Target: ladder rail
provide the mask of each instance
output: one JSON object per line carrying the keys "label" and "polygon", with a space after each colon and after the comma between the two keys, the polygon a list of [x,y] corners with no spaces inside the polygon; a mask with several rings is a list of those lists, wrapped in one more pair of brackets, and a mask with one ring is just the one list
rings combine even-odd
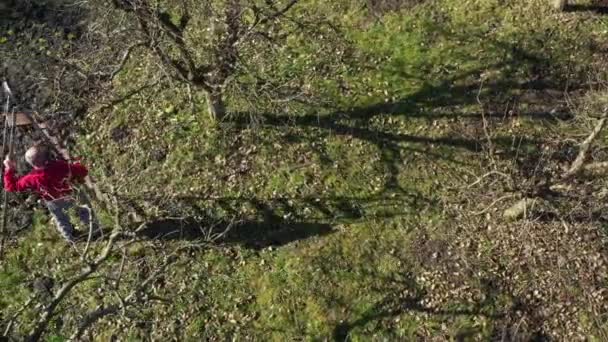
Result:
{"label": "ladder rail", "polygon": [[[6,151],[7,139],[10,145],[14,144],[15,120],[15,113],[13,108],[12,115],[12,119],[13,125],[10,129],[10,140],[7,136],[9,133],[9,117],[10,101],[12,93],[6,81],[2,81],[2,86],[7,97],[4,110],[5,113],[4,118],[3,139],[2,144],[2,155],[4,155]],[[7,216],[8,196],[8,192],[3,189],[2,220],[0,227],[0,260],[2,260],[4,255],[4,247],[8,231],[7,230],[8,214]],[[14,147],[9,146],[9,156],[11,156]],[[5,171],[4,164],[3,162],[1,168],[3,177]]]}

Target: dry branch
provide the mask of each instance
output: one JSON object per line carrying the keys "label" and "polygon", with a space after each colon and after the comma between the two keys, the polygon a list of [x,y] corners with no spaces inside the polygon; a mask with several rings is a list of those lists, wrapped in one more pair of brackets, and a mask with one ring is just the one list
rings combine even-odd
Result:
{"label": "dry branch", "polygon": [[115,230],[111,235],[102,253],[92,262],[83,269],[80,274],[65,283],[54,296],[51,302],[47,305],[39,319],[36,322],[27,339],[29,341],[36,341],[40,340],[50,321],[56,313],[56,308],[71,291],[77,285],[89,279],[90,275],[97,271],[100,265],[102,265],[109,257],[114,248],[115,242],[121,235],[120,230]]}
{"label": "dry branch", "polygon": [[183,250],[192,247],[190,246],[186,246],[184,247],[178,248],[166,257],[166,261],[161,265],[141,283],[131,291],[127,297],[123,298],[119,297],[119,303],[111,305],[107,307],[102,307],[90,312],[86,315],[77,329],[71,336],[69,340],[72,341],[76,341],[80,339],[83,334],[99,320],[107,316],[112,315],[125,310],[130,306],[136,305],[142,297],[141,295],[146,293],[150,283],[156,279],[165,271],[167,267],[175,261],[177,254]]}
{"label": "dry branch", "polygon": [[576,159],[572,164],[569,170],[564,174],[562,178],[567,179],[572,177],[579,173],[583,168],[584,163],[591,145],[597,137],[604,127],[608,118],[608,108],[589,135],[583,142],[580,147],[580,149]]}
{"label": "dry branch", "polygon": [[584,171],[593,174],[603,174],[607,172],[608,172],[608,162],[595,162],[597,163],[592,163],[588,164],[583,167]]}
{"label": "dry branch", "polygon": [[[576,158],[567,171],[562,175],[561,180],[565,181],[577,175],[583,171],[594,173],[599,173],[608,170],[608,162],[601,162],[584,165],[590,150],[593,143],[604,128],[608,119],[608,109],[607,107],[601,117],[585,140],[581,143],[579,151]],[[503,215],[506,219],[515,220],[525,217],[530,208],[535,206],[537,201],[542,199],[540,196],[535,198],[524,198],[505,210]],[[548,188],[554,191],[569,189],[568,185],[560,184],[559,181],[554,184],[549,185]]]}
{"label": "dry branch", "polygon": [[123,55],[119,64],[118,65],[110,75],[110,80],[113,80],[116,76],[124,67],[129,59],[131,54],[134,49],[141,46],[145,46],[149,42],[136,42],[128,47],[123,54]]}
{"label": "dry branch", "polygon": [[537,198],[524,198],[519,201],[506,210],[503,215],[504,218],[510,220],[516,220],[527,217],[528,213],[536,206],[539,199]]}
{"label": "dry branch", "polygon": [[8,321],[8,323],[4,332],[2,336],[6,337],[10,334],[13,325],[19,316],[34,302],[35,296],[31,296],[11,317]]}
{"label": "dry branch", "polygon": [[94,113],[103,111],[109,109],[114,106],[119,104],[139,94],[143,91],[154,87],[158,85],[162,81],[163,77],[160,78],[150,83],[145,84],[137,88],[130,91],[124,95],[115,98],[106,103],[102,104],[95,108],[90,111],[90,113]]}

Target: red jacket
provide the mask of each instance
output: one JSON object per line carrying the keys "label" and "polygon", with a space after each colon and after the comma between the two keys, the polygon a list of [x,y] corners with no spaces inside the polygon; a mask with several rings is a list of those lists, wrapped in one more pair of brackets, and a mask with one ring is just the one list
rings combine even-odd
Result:
{"label": "red jacket", "polygon": [[15,170],[11,169],[6,170],[4,176],[4,189],[8,192],[20,192],[30,190],[36,192],[45,200],[51,200],[61,198],[70,195],[72,191],[70,183],[77,181],[82,181],[88,173],[87,169],[79,163],[68,163],[64,161],[57,160],[49,162],[44,168],[36,168],[26,175],[18,179],[15,177]]}

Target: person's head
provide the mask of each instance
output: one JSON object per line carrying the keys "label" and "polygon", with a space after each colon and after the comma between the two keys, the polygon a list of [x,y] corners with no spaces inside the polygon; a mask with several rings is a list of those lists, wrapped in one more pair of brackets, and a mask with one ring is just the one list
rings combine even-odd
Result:
{"label": "person's head", "polygon": [[47,148],[40,145],[36,145],[31,147],[26,151],[25,156],[26,161],[33,167],[39,168],[44,167],[47,163],[49,159],[49,152]]}

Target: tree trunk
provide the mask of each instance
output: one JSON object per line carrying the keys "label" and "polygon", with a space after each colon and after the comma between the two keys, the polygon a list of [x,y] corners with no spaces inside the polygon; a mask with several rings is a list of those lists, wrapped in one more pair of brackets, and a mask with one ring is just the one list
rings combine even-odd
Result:
{"label": "tree trunk", "polygon": [[222,93],[218,91],[219,92],[206,92],[206,98],[208,109],[211,119],[215,122],[221,121],[224,117],[226,113],[226,110],[222,95]]}
{"label": "tree trunk", "polygon": [[565,7],[567,3],[567,0],[552,0],[554,8],[561,11],[564,10]]}

